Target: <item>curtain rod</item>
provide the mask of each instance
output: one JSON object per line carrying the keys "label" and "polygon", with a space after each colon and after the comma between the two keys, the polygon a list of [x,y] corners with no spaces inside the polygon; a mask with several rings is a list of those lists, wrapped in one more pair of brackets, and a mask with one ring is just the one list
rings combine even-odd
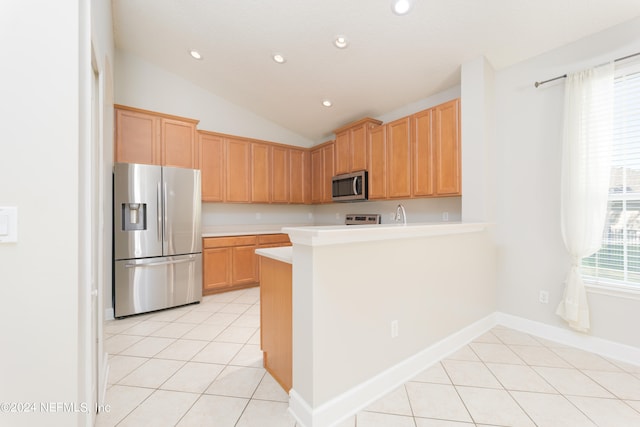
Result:
{"label": "curtain rod", "polygon": [[[554,81],[565,78],[567,77],[567,73],[563,75],[559,76],[546,80],[540,82],[536,81],[534,84],[535,88],[537,88],[541,85]],[[640,52],[638,52],[627,56],[615,59],[614,62],[617,62],[625,60],[640,55]]]}

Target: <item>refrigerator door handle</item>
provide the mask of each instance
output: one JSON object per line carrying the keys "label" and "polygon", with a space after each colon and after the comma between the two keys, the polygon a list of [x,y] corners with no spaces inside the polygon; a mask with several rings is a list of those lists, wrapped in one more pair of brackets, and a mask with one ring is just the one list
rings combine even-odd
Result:
{"label": "refrigerator door handle", "polygon": [[125,268],[145,267],[149,267],[167,265],[185,263],[190,262],[194,262],[197,260],[194,258],[187,258],[183,259],[173,260],[147,263],[129,263],[125,264]]}
{"label": "refrigerator door handle", "polygon": [[[167,249],[171,239],[171,236],[168,236],[166,226],[167,228],[167,222],[174,219],[167,217],[169,216],[167,194],[167,185],[166,180],[163,184],[163,214],[164,218],[163,229],[163,238],[167,243]],[[165,249],[164,254],[165,255],[169,254]]]}
{"label": "refrigerator door handle", "polygon": [[157,184],[157,235],[158,241],[162,241],[162,215],[163,217],[162,209],[161,200],[162,202],[161,184],[159,181]]}

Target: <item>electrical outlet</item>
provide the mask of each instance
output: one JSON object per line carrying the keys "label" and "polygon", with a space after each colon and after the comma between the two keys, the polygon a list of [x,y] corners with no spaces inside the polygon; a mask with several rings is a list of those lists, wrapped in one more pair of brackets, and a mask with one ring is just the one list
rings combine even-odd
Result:
{"label": "electrical outlet", "polygon": [[308,215],[308,219],[311,220],[313,219],[313,213],[309,212]]}
{"label": "electrical outlet", "polygon": [[392,212],[389,215],[389,220],[391,221],[395,221],[395,214],[396,213]]}
{"label": "electrical outlet", "polygon": [[442,220],[445,222],[449,221],[449,213],[447,212],[443,212],[442,215]]}
{"label": "electrical outlet", "polygon": [[256,213],[256,220],[260,220],[261,218],[261,213]]}
{"label": "electrical outlet", "polygon": [[398,337],[399,333],[398,326],[398,320],[393,320],[391,323],[391,337],[394,338]]}
{"label": "electrical outlet", "polygon": [[340,220],[340,214],[338,213],[335,214],[336,220]]}
{"label": "electrical outlet", "polygon": [[547,291],[541,290],[539,293],[539,302],[544,304],[548,304],[549,302],[549,292]]}

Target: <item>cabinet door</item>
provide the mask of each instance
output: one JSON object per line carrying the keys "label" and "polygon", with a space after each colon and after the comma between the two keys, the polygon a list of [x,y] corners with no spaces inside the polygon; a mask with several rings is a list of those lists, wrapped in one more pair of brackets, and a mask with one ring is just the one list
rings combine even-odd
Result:
{"label": "cabinet door", "polygon": [[413,179],[412,186],[412,196],[430,196],[434,194],[433,177],[434,173],[433,162],[431,114],[432,110],[430,109],[415,114],[411,116],[412,135],[412,175]]}
{"label": "cabinet door", "polygon": [[196,132],[194,123],[165,118],[161,118],[162,134],[162,164],[166,166],[189,168],[195,168],[197,163],[197,156],[195,132]]}
{"label": "cabinet door", "polygon": [[231,275],[231,267],[232,255],[231,248],[217,248],[213,249],[205,249],[203,252],[203,294],[230,286],[232,278]]}
{"label": "cabinet door", "polygon": [[369,199],[383,199],[387,198],[387,148],[386,133],[387,127],[383,125],[371,130],[369,135],[368,154]]}
{"label": "cabinet door", "polygon": [[270,146],[271,156],[271,203],[289,203],[289,188],[290,184],[289,167],[289,152],[290,150],[285,147],[275,146]]}
{"label": "cabinet door", "polygon": [[387,139],[388,149],[387,153],[388,179],[388,196],[391,198],[408,198],[411,194],[411,168],[409,130],[409,117],[387,123]]}
{"label": "cabinet door", "polygon": [[255,251],[256,245],[252,246],[240,246],[231,248],[232,250],[232,285],[244,284],[248,284],[257,282],[256,269],[256,258]]}
{"label": "cabinet door", "polygon": [[269,146],[265,144],[251,143],[251,201],[255,203],[270,203],[270,176],[269,153]]}
{"label": "cabinet door", "polygon": [[367,169],[367,133],[368,125],[364,124],[350,130],[350,158],[351,162],[350,169],[351,172],[365,170]]}
{"label": "cabinet door", "polygon": [[206,202],[220,202],[224,201],[224,141],[222,137],[201,133],[199,134],[200,144],[200,153],[202,192],[202,200]]}
{"label": "cabinet door", "polygon": [[336,135],[335,146],[335,174],[342,174],[351,172],[351,164],[350,160],[351,154],[350,133],[348,129]]}
{"label": "cabinet door", "polygon": [[160,142],[160,118],[156,116],[139,112],[115,109],[116,119],[115,162],[151,164],[160,165],[162,161]]}
{"label": "cabinet door", "polygon": [[324,175],[323,154],[322,148],[311,151],[310,155],[311,159],[311,179],[312,183],[311,192],[311,203],[321,203],[323,200],[323,194],[324,184],[323,179]]}
{"label": "cabinet door", "polygon": [[261,348],[264,353],[264,366],[278,383],[288,392],[292,385],[292,265],[264,257],[261,258],[263,272],[261,280],[260,293]]}
{"label": "cabinet door", "polygon": [[435,181],[435,192],[439,195],[457,195],[461,194],[460,143],[459,100],[457,99],[441,105],[434,108],[434,167],[436,172]]}
{"label": "cabinet door", "polygon": [[332,177],[336,174],[334,168],[334,144],[330,144],[323,148],[323,175],[322,179],[323,187],[323,195],[322,200],[326,203],[332,203]]}
{"label": "cabinet door", "polygon": [[250,202],[251,196],[250,190],[251,176],[250,166],[251,154],[250,141],[233,138],[225,139],[225,154],[226,160],[225,183],[225,189],[226,201],[231,202],[242,202],[246,203]]}
{"label": "cabinet door", "polygon": [[309,154],[303,150],[289,149],[289,187],[290,193],[289,198],[289,202],[298,204],[307,203],[310,199],[310,184],[311,176],[309,172]]}

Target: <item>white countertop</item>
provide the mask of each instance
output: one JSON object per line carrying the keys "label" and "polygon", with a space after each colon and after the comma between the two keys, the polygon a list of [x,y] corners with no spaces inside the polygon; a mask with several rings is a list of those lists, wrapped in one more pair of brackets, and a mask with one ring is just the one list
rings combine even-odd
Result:
{"label": "white countertop", "polygon": [[264,256],[272,259],[290,264],[292,264],[292,246],[286,246],[284,247],[266,248],[260,249],[256,249],[255,252],[258,255]]}
{"label": "white countertop", "polygon": [[[201,229],[202,237],[221,237],[230,236],[247,235],[270,234],[276,234],[283,233],[283,227],[296,227],[299,225],[283,224],[256,224],[252,225],[231,225],[209,226],[202,226]],[[306,227],[306,224],[302,224],[298,226]]]}
{"label": "white countertop", "polygon": [[282,232],[288,234],[292,243],[310,246],[319,246],[374,241],[424,237],[479,232],[489,227],[490,223],[476,223],[446,222],[440,223],[387,224],[348,226],[344,225],[324,226],[284,227]]}

